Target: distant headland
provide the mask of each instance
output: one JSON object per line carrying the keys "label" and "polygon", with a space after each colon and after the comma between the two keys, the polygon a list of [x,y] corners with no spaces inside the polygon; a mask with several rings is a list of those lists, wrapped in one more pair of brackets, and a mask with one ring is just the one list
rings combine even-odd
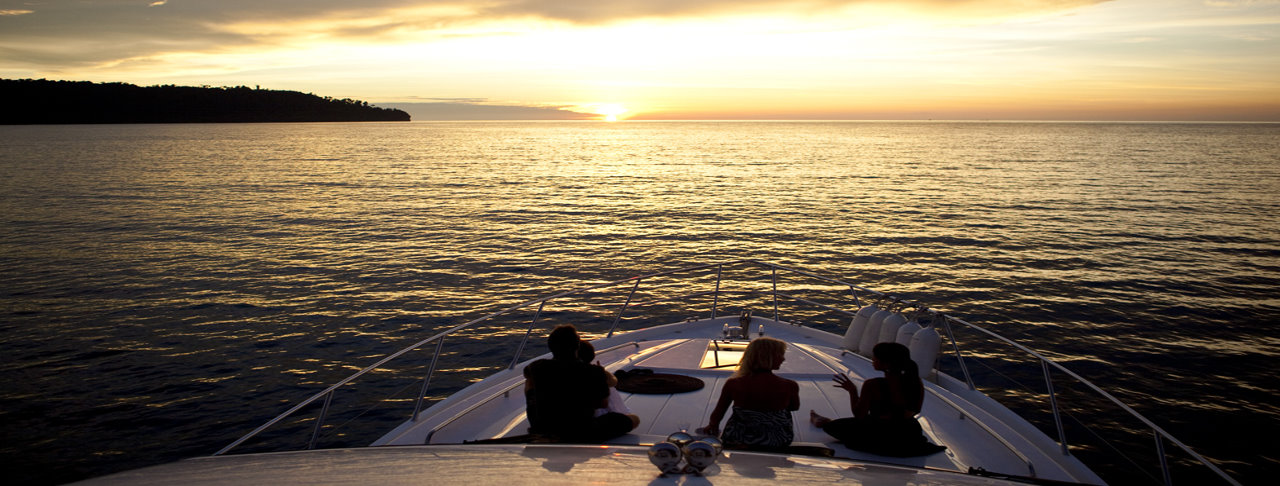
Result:
{"label": "distant headland", "polygon": [[362,101],[324,97],[293,91],[266,90],[247,87],[188,87],[171,85],[144,87],[123,83],[97,83],[81,81],[19,80],[0,79],[0,96],[7,104],[0,112],[0,124],[104,124],[127,123],[222,123],[372,121],[410,121],[410,115],[402,110],[376,107]]}

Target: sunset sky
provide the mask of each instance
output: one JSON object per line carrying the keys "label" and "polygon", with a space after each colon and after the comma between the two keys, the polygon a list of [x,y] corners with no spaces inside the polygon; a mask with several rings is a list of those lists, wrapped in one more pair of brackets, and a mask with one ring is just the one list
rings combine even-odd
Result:
{"label": "sunset sky", "polygon": [[1280,121],[1280,0],[358,0],[0,0],[0,77],[126,82],[141,85],[257,86],[369,101],[375,105],[405,107],[416,119],[539,119],[616,117],[620,119],[895,119],[1222,120]]}

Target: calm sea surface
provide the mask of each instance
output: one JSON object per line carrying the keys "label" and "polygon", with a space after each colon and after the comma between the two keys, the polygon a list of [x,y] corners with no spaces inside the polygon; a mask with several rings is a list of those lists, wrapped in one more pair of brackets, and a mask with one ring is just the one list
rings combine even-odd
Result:
{"label": "calm sea surface", "polygon": [[1111,392],[1246,483],[1269,483],[1280,471],[1279,321],[1280,311],[1280,124],[982,123],[634,123],[496,123],[0,126],[0,458],[10,482],[53,484],[213,452],[268,418],[366,364],[438,329],[559,288],[721,260],[751,258],[798,267],[916,298],[978,324],[1018,336]]}

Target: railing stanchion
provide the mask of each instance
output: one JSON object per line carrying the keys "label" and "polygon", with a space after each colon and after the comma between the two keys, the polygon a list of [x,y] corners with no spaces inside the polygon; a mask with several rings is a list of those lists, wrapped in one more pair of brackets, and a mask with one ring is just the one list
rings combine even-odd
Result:
{"label": "railing stanchion", "polygon": [[526,333],[519,345],[508,368],[509,370],[514,368],[518,362],[529,339],[532,331],[541,313],[546,300],[539,302],[539,306],[529,326],[526,331]]}
{"label": "railing stanchion", "polygon": [[636,278],[635,283],[629,293],[625,303],[620,309],[615,317],[615,319],[606,337],[606,338],[611,337],[617,328],[620,322],[620,320],[623,314],[628,307],[641,281],[641,278]]}
{"label": "railing stanchion", "polygon": [[429,385],[431,379],[434,372],[441,353],[444,336],[440,336],[436,346],[434,354],[427,373],[423,381],[423,385],[417,398],[414,411],[412,417],[412,421],[416,422],[421,411]]}
{"label": "railing stanchion", "polygon": [[773,320],[776,324],[779,320],[778,312],[777,279],[777,266],[771,266],[772,270],[773,304],[774,311],[773,316]]}
{"label": "railing stanchion", "polygon": [[[949,323],[949,318],[944,314],[935,314],[936,317],[941,319],[943,324],[944,329],[952,346],[954,353],[957,357],[958,363],[967,384],[970,390],[976,390],[976,386],[968,370],[964,359],[961,353]],[[934,326],[937,327],[935,322]]]}
{"label": "railing stanchion", "polygon": [[1168,463],[1163,444],[1163,439],[1159,431],[1153,429],[1156,445],[1157,452],[1160,462],[1164,483],[1167,486],[1172,486],[1171,474]]}
{"label": "railing stanchion", "polygon": [[711,319],[715,319],[717,317],[718,299],[721,282],[722,264],[716,266],[716,277],[715,290],[713,294],[713,305],[711,313]]}
{"label": "railing stanchion", "polygon": [[1041,359],[1041,364],[1050,401],[1052,413],[1054,418],[1063,455],[1070,455],[1061,417],[1052,380],[1051,372],[1047,360]]}
{"label": "railing stanchion", "polygon": [[323,404],[311,437],[307,449],[310,450],[314,449],[331,403],[332,398],[336,390],[331,390],[327,395]]}

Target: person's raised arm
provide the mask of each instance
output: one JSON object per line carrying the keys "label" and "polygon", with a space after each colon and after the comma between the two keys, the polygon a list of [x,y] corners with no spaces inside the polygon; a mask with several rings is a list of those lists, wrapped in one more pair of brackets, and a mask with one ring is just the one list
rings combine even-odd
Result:
{"label": "person's raised arm", "polygon": [[871,405],[881,398],[880,387],[873,387],[872,383],[877,379],[865,380],[862,389],[861,398],[853,409],[853,413],[855,417],[863,417],[869,415],[870,411]]}
{"label": "person's raised arm", "polygon": [[860,404],[859,393],[855,384],[846,376],[842,374],[836,374],[833,378],[837,388],[842,388],[848,392],[850,399],[850,408],[854,416],[859,416],[857,412]]}

